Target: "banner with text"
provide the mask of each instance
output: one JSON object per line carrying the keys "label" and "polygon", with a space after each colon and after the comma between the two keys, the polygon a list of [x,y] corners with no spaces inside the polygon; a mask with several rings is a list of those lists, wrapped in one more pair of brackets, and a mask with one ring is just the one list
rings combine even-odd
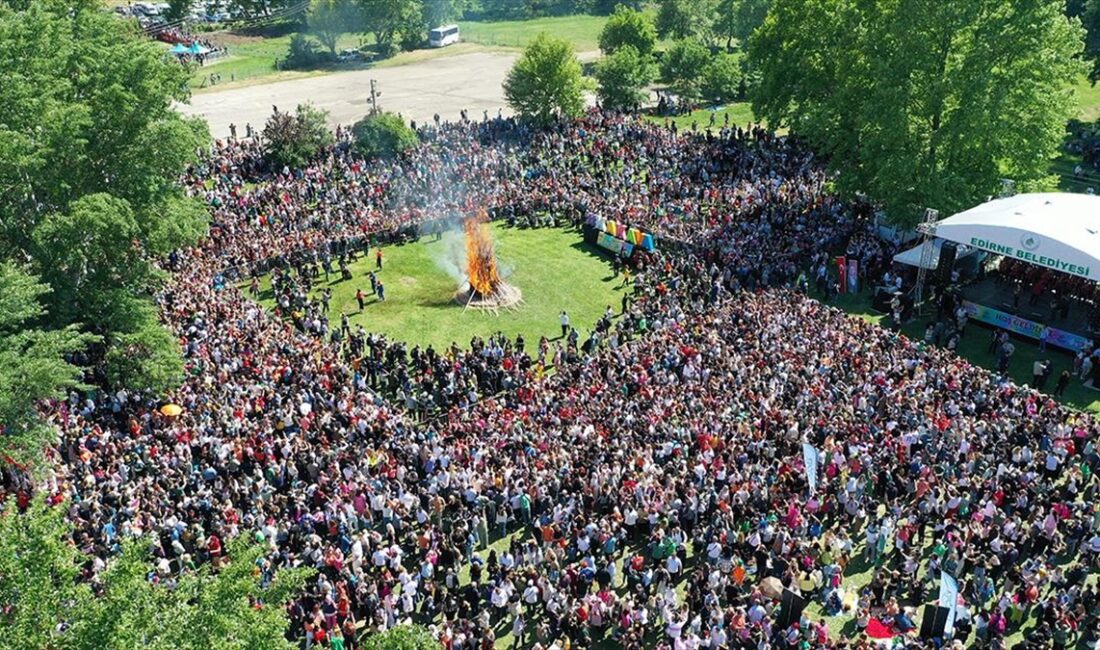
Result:
{"label": "banner with text", "polygon": [[[1004,312],[988,306],[978,304],[968,301],[963,301],[963,306],[971,319],[989,324],[1006,330],[1012,333],[1038,339],[1043,328],[1043,324]],[[1048,344],[1070,350],[1077,351],[1091,347],[1092,343],[1090,339],[1070,332],[1051,327]]]}

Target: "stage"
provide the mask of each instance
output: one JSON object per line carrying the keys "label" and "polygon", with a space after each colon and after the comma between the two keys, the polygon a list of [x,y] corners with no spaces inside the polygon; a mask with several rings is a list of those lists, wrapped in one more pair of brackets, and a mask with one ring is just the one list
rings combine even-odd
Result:
{"label": "stage", "polygon": [[982,279],[968,283],[959,288],[958,293],[972,320],[1000,328],[1021,336],[1037,340],[1044,325],[1052,329],[1048,341],[1050,345],[1074,351],[1092,347],[1092,341],[1100,340],[1096,309],[1092,303],[1071,296],[1058,298],[1051,290],[1043,291],[1036,299],[1029,288],[1023,285],[1017,293],[1017,282],[995,272]]}

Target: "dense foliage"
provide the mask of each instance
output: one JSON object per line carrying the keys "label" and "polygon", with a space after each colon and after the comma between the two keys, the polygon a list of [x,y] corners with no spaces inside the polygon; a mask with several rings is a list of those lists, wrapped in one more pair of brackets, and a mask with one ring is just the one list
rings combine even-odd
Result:
{"label": "dense foliage", "polygon": [[753,96],[754,111],[774,125],[787,125],[810,140],[841,171],[840,184],[847,192],[861,192],[884,205],[893,218],[912,221],[926,206],[946,213],[976,204],[998,190],[1001,178],[1013,178],[1022,190],[1045,182],[1050,160],[1057,154],[1074,102],[1071,86],[1081,74],[1082,29],[1063,13],[1063,4],[1055,0],[986,0],[960,3],[833,0],[776,0],[763,26],[755,32],[750,49],[750,63],[760,78]]}
{"label": "dense foliage", "polygon": [[171,586],[150,579],[150,555],[140,541],[122,542],[118,555],[101,571],[94,586],[78,579],[87,560],[80,549],[71,543],[72,527],[64,518],[66,508],[48,506],[38,499],[24,513],[5,512],[15,506],[12,501],[0,503],[0,629],[0,649],[49,648],[64,650],[151,648],[155,649],[232,650],[251,648],[291,649],[297,646],[284,639],[287,622],[285,604],[304,584],[310,572],[302,569],[284,570],[266,586],[255,568],[264,548],[240,538],[228,544],[230,560],[216,569],[209,565],[184,572]]}
{"label": "dense foliage", "polygon": [[595,74],[598,84],[597,93],[601,103],[606,108],[622,111],[636,109],[645,99],[647,95],[646,87],[654,78],[653,66],[648,57],[643,55],[631,45],[624,45],[598,63]]}
{"label": "dense foliage", "polygon": [[263,137],[265,156],[269,164],[279,167],[295,168],[303,166],[324,147],[333,143],[334,139],[327,125],[327,113],[307,103],[298,105],[294,113],[282,111],[274,113],[268,120],[263,131]]}
{"label": "dense foliage", "polygon": [[366,158],[379,157],[389,158],[405,152],[416,146],[419,140],[416,132],[397,115],[392,113],[381,113],[374,115],[368,115],[354,124],[352,128],[355,151]]}
{"label": "dense foliage", "polygon": [[41,458],[44,447],[56,438],[56,432],[39,419],[35,404],[42,398],[62,397],[67,389],[79,386],[80,369],[66,361],[66,356],[78,352],[95,339],[92,335],[79,333],[74,326],[58,329],[39,329],[36,325],[45,312],[40,299],[50,291],[49,287],[11,262],[1,262],[0,267],[0,459],[34,467]]}
{"label": "dense foliage", "polygon": [[363,650],[439,650],[443,647],[432,635],[430,631],[423,627],[414,625],[402,625],[390,629],[382,633],[375,634],[366,638],[362,645]]}
{"label": "dense foliage", "polygon": [[[42,331],[65,331],[73,325],[103,340],[95,354],[109,361],[106,377],[132,377],[131,389],[161,389],[175,381],[180,365],[174,341],[159,325],[151,296],[163,278],[149,261],[195,241],[204,231],[206,214],[200,205],[185,196],[176,179],[208,139],[204,123],[183,118],[172,105],[187,98],[187,71],[164,55],[162,49],[90,1],[43,0],[39,2],[0,4],[0,183],[0,261],[12,259],[43,280],[51,290],[37,294],[46,310],[34,319]],[[159,355],[132,356],[134,344],[154,343]]]}
{"label": "dense foliage", "polygon": [[566,41],[542,33],[530,43],[509,73],[504,83],[505,96],[510,106],[520,115],[542,125],[561,117],[575,117],[581,114],[584,108],[583,87],[581,67],[574,54],[572,46]]}
{"label": "dense foliage", "polygon": [[676,42],[666,51],[660,65],[662,78],[668,83],[671,90],[683,98],[692,99],[698,98],[700,93],[700,87],[704,71],[711,58],[708,49],[695,39],[685,39]]}
{"label": "dense foliage", "polygon": [[637,52],[645,56],[651,55],[657,42],[657,32],[653,19],[648,13],[632,9],[620,4],[604,25],[599,37],[599,47],[606,54],[612,54],[620,48],[628,45],[634,47]]}

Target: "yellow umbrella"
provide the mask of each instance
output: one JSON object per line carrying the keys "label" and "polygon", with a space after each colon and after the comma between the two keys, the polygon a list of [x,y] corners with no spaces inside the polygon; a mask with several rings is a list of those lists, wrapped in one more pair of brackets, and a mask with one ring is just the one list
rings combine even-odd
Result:
{"label": "yellow umbrella", "polygon": [[166,404],[159,409],[160,413],[168,417],[176,417],[182,413],[182,407],[176,404]]}

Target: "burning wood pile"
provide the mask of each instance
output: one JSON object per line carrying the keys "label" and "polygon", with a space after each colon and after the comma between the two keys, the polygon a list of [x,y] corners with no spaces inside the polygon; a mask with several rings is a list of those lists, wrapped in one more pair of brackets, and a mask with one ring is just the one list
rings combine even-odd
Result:
{"label": "burning wood pile", "polygon": [[487,213],[483,210],[466,219],[464,225],[467,266],[466,281],[456,296],[456,300],[467,308],[473,308],[493,311],[503,308],[516,306],[523,298],[519,289],[503,281],[500,275]]}

